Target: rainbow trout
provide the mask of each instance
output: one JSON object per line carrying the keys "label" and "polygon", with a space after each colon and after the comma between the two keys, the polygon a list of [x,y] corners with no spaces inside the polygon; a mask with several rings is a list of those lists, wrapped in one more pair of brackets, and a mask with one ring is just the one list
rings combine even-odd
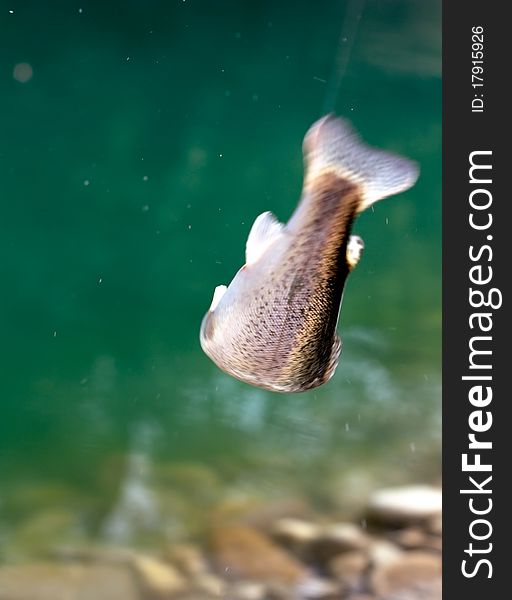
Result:
{"label": "rainbow trout", "polygon": [[336,332],[345,282],[360,258],[364,243],[359,237],[350,235],[353,224],[358,214],[379,200],[408,189],[415,183],[419,173],[417,165],[409,160],[365,145],[346,120],[329,115],[314,123],[304,138],[305,177],[300,201],[289,221],[283,225],[268,211],[255,219],[246,244],[246,263],[238,272],[228,287],[223,285],[216,288],[210,308],[201,323],[200,340],[203,350],[221,369],[236,378],[254,386],[280,392],[299,392],[314,388],[328,381],[336,369],[341,351],[341,341]]}

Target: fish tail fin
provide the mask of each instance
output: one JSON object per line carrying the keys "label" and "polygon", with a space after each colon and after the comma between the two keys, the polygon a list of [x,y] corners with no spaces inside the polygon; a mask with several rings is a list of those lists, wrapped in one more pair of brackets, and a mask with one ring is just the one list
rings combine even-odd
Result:
{"label": "fish tail fin", "polygon": [[357,212],[361,212],[379,200],[406,190],[413,186],[419,176],[419,166],[413,161],[366,145],[347,121],[329,114],[312,125],[304,139],[303,148],[307,167],[306,184],[311,183],[322,174],[331,172],[360,186],[362,191],[362,199]]}

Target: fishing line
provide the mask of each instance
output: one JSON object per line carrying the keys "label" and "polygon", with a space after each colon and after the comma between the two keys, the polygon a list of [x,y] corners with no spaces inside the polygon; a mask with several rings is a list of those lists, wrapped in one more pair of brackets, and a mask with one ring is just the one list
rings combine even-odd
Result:
{"label": "fishing line", "polygon": [[333,112],[340,92],[342,82],[346,73],[352,51],[366,0],[349,0],[340,33],[334,66],[330,77],[323,107],[323,114]]}

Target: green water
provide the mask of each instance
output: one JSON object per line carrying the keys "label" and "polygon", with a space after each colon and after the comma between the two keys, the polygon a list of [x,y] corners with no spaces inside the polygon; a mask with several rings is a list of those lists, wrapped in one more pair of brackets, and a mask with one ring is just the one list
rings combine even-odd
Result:
{"label": "green water", "polygon": [[[254,218],[266,209],[287,220],[302,189],[302,135],[321,112],[332,71],[345,8],[344,2],[239,2],[175,1],[84,2],[3,2],[1,15],[0,260],[1,294],[0,557],[22,556],[68,540],[110,540],[134,545],[199,535],[212,518],[244,504],[299,500],[321,513],[354,513],[373,488],[394,483],[436,480],[440,475],[441,163],[440,3],[407,0],[366,3],[352,48],[335,110],[351,119],[368,142],[415,158],[421,164],[422,176],[413,190],[379,204],[359,218],[355,231],[366,241],[365,256],[348,282],[340,324],[345,348],[335,377],[321,389],[298,395],[280,395],[251,388],[224,375],[201,353],[198,327],[216,285],[227,284],[244,260],[245,240]],[[29,63],[32,77],[13,76],[15,65]]]}

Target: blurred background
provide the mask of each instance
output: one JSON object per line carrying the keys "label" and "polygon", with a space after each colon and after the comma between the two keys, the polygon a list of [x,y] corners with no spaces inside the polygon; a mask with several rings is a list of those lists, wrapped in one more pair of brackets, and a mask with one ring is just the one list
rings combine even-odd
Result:
{"label": "blurred background", "polygon": [[[0,561],[25,561],[60,547],[94,543],[155,550],[175,540],[202,540],[211,523],[249,507],[286,503],[326,516],[354,518],[374,490],[386,485],[440,481],[441,239],[441,132],[440,1],[368,0],[346,39],[339,36],[349,11],[345,1],[270,2],[129,0],[122,2],[8,0],[1,5],[0,270],[1,284]],[[334,379],[316,391],[295,395],[280,395],[250,387],[223,374],[201,351],[197,332],[216,285],[227,284],[244,261],[245,242],[254,218],[267,209],[286,222],[298,201],[302,179],[301,141],[306,130],[322,113],[340,43],[349,56],[335,110],[350,119],[369,143],[417,159],[422,175],[414,189],[380,203],[359,218],[355,231],[367,242],[363,259],[348,281],[340,323],[345,348]]]}

